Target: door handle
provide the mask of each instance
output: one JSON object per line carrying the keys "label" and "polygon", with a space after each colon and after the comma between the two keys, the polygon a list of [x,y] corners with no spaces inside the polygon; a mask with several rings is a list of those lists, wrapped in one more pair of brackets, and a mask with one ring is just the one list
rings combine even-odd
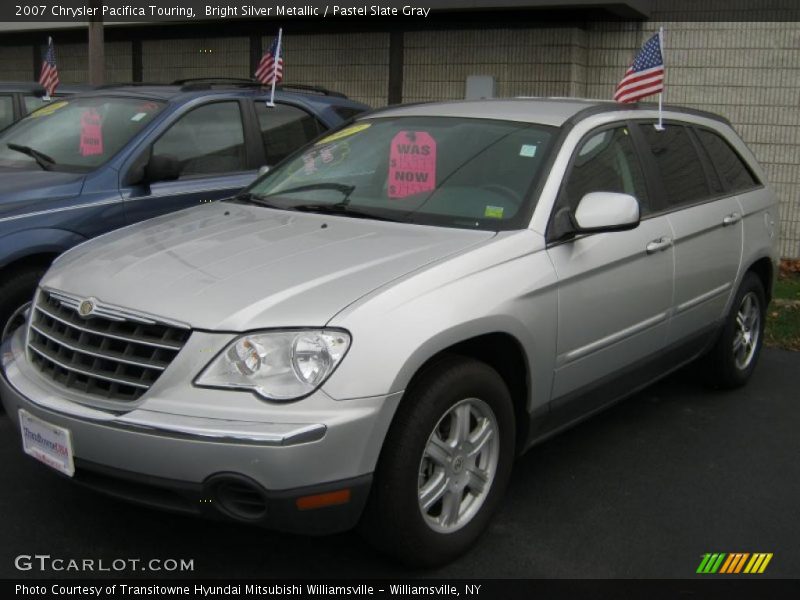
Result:
{"label": "door handle", "polygon": [[673,241],[670,237],[662,237],[647,243],[646,250],[647,254],[653,254],[657,252],[665,250],[673,245]]}
{"label": "door handle", "polygon": [[737,211],[728,215],[723,218],[723,226],[727,226],[732,225],[740,221],[743,217]]}

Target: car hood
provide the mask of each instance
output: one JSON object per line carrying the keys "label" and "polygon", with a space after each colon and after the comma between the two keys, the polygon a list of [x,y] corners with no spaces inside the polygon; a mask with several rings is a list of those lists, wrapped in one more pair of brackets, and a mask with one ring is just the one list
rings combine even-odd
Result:
{"label": "car hood", "polygon": [[380,286],[433,262],[495,237],[493,232],[462,230],[293,212],[229,203],[218,203],[159,218],[120,230],[81,245],[58,260],[42,282],[47,287],[158,316],[181,321],[199,329],[240,331],[260,328],[325,325],[339,310]]}
{"label": "car hood", "polygon": [[35,170],[24,170],[0,168],[0,218],[9,217],[54,208],[58,208],[63,200],[77,196],[82,190],[85,174]]}

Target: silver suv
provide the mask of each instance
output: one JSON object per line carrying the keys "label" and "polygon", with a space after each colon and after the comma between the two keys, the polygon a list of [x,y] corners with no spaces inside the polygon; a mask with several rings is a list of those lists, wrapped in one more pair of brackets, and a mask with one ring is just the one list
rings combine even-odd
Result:
{"label": "silver suv", "polygon": [[757,363],[776,266],[776,201],[757,162],[728,123],[715,115],[668,107],[662,129],[655,108],[576,100],[520,99],[405,106],[374,113],[300,150],[237,197],[151,220],[80,245],[58,259],[42,281],[27,324],[3,347],[2,399],[8,413],[20,426],[25,451],[76,481],[113,495],[185,513],[222,516],[286,531],[329,533],[357,525],[380,548],[411,563],[430,565],[453,559],[476,539],[501,501],[516,454],[701,356],[712,383],[726,388],[745,384]]}

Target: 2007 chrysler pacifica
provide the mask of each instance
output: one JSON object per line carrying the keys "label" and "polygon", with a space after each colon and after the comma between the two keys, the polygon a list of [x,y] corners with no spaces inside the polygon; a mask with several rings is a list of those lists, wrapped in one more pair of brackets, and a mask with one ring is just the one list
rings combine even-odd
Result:
{"label": "2007 chrysler pacifica", "polygon": [[382,549],[412,563],[436,564],[462,553],[484,529],[503,495],[516,453],[700,356],[713,383],[726,388],[745,384],[757,363],[774,276],[777,206],[760,166],[727,122],[714,115],[678,108],[667,108],[661,130],[653,107],[573,100],[521,99],[405,106],[373,113],[299,151],[235,198],[156,218],[80,245],[58,259],[42,281],[28,321],[3,347],[2,398],[8,414],[21,426],[24,450],[75,480],[112,494],[174,510],[233,518],[283,530],[326,533],[356,525]]}

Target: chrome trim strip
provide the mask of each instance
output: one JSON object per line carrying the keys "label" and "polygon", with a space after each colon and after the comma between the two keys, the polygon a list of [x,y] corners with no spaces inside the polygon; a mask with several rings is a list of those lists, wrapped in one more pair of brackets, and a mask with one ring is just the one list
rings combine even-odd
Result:
{"label": "chrome trim strip", "polygon": [[140,361],[137,361],[111,354],[102,354],[89,350],[79,348],[68,343],[45,332],[34,324],[31,324],[31,329],[50,340],[74,352],[114,362],[117,362],[139,367],[161,371],[163,372],[166,368],[165,366]]}
{"label": "chrome trim strip", "polygon": [[92,378],[105,380],[112,383],[116,383],[146,390],[148,390],[150,386],[129,380],[119,378],[115,378],[108,376],[76,368],[63,363],[44,352],[31,343],[27,347],[46,360],[50,361],[63,369]]}
{"label": "chrome trim strip", "polygon": [[113,334],[92,329],[80,326],[55,315],[45,309],[40,304],[33,308],[45,315],[66,325],[87,333],[106,337],[129,343],[135,343],[152,347],[175,351],[180,351],[182,346],[175,344],[175,345],[159,342],[146,341],[117,334]]}
{"label": "chrome trim strip", "polygon": [[111,423],[103,422],[107,425],[154,434],[164,433],[174,436],[220,443],[255,443],[272,446],[286,446],[319,441],[326,435],[327,427],[322,424],[292,424],[227,421],[219,421],[218,427],[209,427],[213,420],[161,413],[155,413],[151,419],[145,418],[145,415],[140,415],[135,418],[123,417]]}
{"label": "chrome trim strip", "polygon": [[122,201],[116,199],[94,203],[90,203],[67,207],[38,211],[7,217],[0,218],[0,222],[11,221],[36,216],[86,208],[99,207],[119,203]]}
{"label": "chrome trim strip", "polygon": [[[100,302],[93,298],[95,306],[91,314],[85,318],[91,318],[95,316],[118,322],[123,322],[130,321],[147,325],[156,325],[157,321],[140,317],[132,314],[104,307]],[[49,292],[50,296],[60,303],[62,306],[78,312],[82,301],[73,298],[69,298],[53,292]]]}
{"label": "chrome trim strip", "polygon": [[[159,324],[189,330],[192,328],[187,324],[182,322],[164,318],[154,315],[109,304],[108,304],[94,298],[97,314],[103,316],[99,311],[103,311],[125,319],[135,320],[144,324]],[[42,289],[60,301],[66,301],[70,307],[76,308],[85,298],[46,287]]]}
{"label": "chrome trim strip", "polygon": [[720,286],[678,305],[675,312],[677,314],[688,310],[729,290],[732,286],[730,282],[728,282]]}
{"label": "chrome trim strip", "polygon": [[659,323],[667,320],[668,312],[663,312],[620,331],[614,333],[571,351],[564,354],[558,360],[559,366],[569,363],[610,345],[641,332]]}

